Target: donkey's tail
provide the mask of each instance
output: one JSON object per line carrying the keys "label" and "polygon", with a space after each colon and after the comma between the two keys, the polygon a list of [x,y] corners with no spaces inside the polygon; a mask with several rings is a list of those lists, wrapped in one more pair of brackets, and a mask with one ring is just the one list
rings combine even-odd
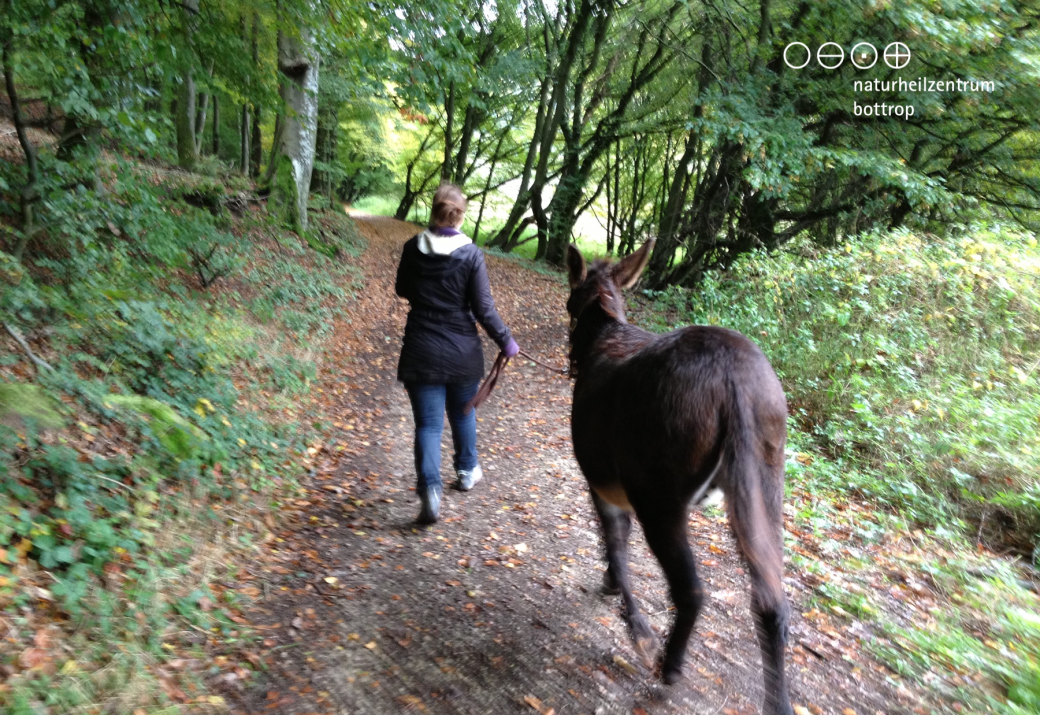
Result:
{"label": "donkey's tail", "polygon": [[770,444],[769,426],[761,424],[750,397],[739,385],[733,385],[729,428],[724,447],[726,474],[723,487],[726,494],[731,526],[740,549],[752,570],[752,577],[761,579],[767,590],[782,594],[783,500],[783,437]]}
{"label": "donkey's tail", "polygon": [[[748,565],[752,584],[752,609],[756,618],[766,680],[766,713],[790,713],[791,709],[784,670],[784,654],[787,637],[789,610],[783,587],[783,423],[776,425],[762,424],[763,416],[756,412],[750,396],[734,384],[730,428],[726,444],[727,477],[725,484],[730,523],[739,548]],[[787,415],[775,415],[774,419],[785,419]]]}

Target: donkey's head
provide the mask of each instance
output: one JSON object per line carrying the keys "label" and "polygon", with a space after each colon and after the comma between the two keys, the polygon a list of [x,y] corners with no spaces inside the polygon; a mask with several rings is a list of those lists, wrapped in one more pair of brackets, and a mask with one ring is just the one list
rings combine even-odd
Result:
{"label": "donkey's head", "polygon": [[573,244],[568,247],[567,259],[571,292],[567,305],[567,310],[571,317],[570,326],[573,333],[581,316],[593,306],[598,306],[608,318],[625,323],[625,307],[621,292],[635,285],[648,261],[654,244],[654,239],[650,239],[638,250],[616,263],[611,263],[607,260],[597,260],[588,267],[580,252]]}

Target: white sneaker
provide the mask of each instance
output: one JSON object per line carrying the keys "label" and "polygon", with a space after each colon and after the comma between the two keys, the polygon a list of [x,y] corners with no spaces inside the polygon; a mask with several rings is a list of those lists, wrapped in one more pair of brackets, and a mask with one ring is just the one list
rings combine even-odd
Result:
{"label": "white sneaker", "polygon": [[460,491],[468,491],[472,489],[474,485],[482,479],[483,475],[482,469],[478,463],[472,470],[458,470],[456,486]]}

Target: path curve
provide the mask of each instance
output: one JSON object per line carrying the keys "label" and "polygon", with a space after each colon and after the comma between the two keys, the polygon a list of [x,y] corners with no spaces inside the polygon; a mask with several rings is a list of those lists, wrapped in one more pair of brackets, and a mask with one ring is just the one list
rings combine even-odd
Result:
{"label": "path curve", "polygon": [[[709,598],[690,645],[685,680],[669,689],[657,684],[657,674],[643,667],[632,648],[620,612],[620,599],[599,594],[603,566],[596,521],[569,444],[570,383],[528,362],[513,362],[479,417],[479,450],[487,478],[469,494],[446,489],[441,521],[430,530],[413,527],[418,506],[413,487],[411,416],[406,395],[394,376],[407,307],[393,295],[393,279],[402,244],[417,227],[389,218],[360,216],[355,219],[370,244],[361,259],[365,286],[347,318],[337,325],[322,383],[335,432],[313,457],[307,496],[291,505],[284,525],[250,569],[266,586],[245,615],[264,635],[262,657],[268,669],[251,688],[227,693],[236,713],[390,713],[541,714],[758,713],[762,697],[760,661],[748,605],[747,579],[734,552],[723,517],[691,514],[691,535]],[[824,660],[797,645],[808,626],[797,613],[808,606],[793,580],[788,588],[796,609],[789,662],[793,700],[811,712],[867,715],[913,711],[909,692],[895,689],[882,669],[862,653]],[[523,347],[558,365],[566,362],[565,280],[525,269],[512,260],[488,258],[492,288],[501,313]],[[637,532],[631,551],[634,590],[659,633],[667,633],[670,605],[661,573]],[[445,430],[444,473],[450,468],[450,438]],[[489,363],[495,352],[485,337],[485,355]]]}

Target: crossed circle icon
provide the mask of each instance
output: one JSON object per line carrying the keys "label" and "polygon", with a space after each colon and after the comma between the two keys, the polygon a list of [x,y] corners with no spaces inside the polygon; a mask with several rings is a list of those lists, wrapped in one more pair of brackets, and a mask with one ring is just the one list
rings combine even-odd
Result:
{"label": "crossed circle icon", "polygon": [[[833,70],[839,68],[845,60],[845,50],[836,42],[826,42],[819,46],[816,53],[817,63],[824,69]],[[805,43],[796,41],[788,44],[783,51],[784,64],[793,69],[801,69],[807,66],[814,56],[811,50]],[[905,43],[896,41],[887,45],[881,55],[886,65],[893,69],[901,69],[907,66],[911,58],[911,52]],[[851,49],[850,59],[856,68],[863,70],[873,67],[879,58],[879,53],[876,47],[868,42],[859,42]],[[797,47],[804,51],[805,59],[801,64],[794,64],[788,52]],[[797,62],[798,53],[794,53]]]}
{"label": "crossed circle icon", "polygon": [[904,44],[900,42],[892,42],[885,48],[884,55],[884,60],[887,65],[894,69],[900,69],[906,66],[909,62],[911,55],[909,48]]}

